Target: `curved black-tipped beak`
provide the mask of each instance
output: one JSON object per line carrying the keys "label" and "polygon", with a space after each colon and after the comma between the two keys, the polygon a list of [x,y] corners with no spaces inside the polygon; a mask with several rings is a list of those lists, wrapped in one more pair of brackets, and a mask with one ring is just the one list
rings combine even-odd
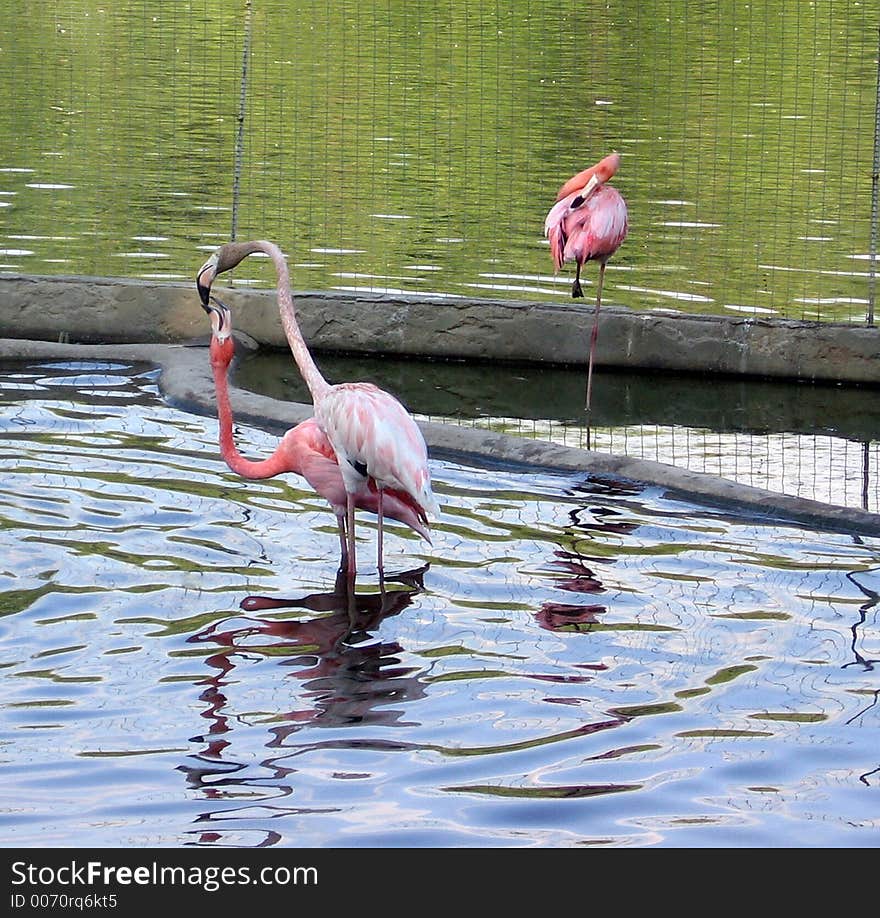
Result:
{"label": "curved black-tipped beak", "polygon": [[201,302],[202,307],[208,312],[210,311],[209,303],[210,291],[210,286],[203,286],[197,279],[197,288]]}
{"label": "curved black-tipped beak", "polygon": [[207,304],[203,306],[211,321],[213,334],[221,341],[225,340],[231,333],[231,310],[214,295],[209,295]]}
{"label": "curved black-tipped beak", "polygon": [[216,275],[217,259],[216,254],[203,264],[196,276],[196,285],[201,303],[206,312],[210,312],[209,301],[211,294],[211,286]]}

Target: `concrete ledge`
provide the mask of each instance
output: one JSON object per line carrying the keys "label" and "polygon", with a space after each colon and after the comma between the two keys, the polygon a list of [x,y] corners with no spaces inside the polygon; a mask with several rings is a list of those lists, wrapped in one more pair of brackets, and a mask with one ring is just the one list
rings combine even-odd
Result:
{"label": "concrete ledge", "polygon": [[[585,363],[593,307],[587,302],[520,302],[480,299],[325,293],[297,293],[296,302],[304,335],[315,352],[336,351],[466,360],[475,359],[578,365]],[[603,366],[869,384],[880,384],[880,329],[869,326],[630,311],[622,308],[602,308],[597,361]],[[206,326],[193,285],[104,278],[50,276],[44,277],[0,273],[0,336],[86,343],[179,342],[205,334]],[[218,293],[235,311],[235,326],[263,345],[286,349],[273,290],[229,290],[218,287]]]}
{"label": "concrete ledge", "polygon": [[[661,463],[588,451],[470,428],[433,423],[422,425],[432,456],[479,456],[496,463],[510,463],[576,472],[600,479],[620,479],[661,488],[670,496],[744,512],[764,522],[801,523],[811,528],[865,535],[880,535],[880,515],[793,497],[736,483],[716,476],[683,470]],[[53,360],[95,360],[151,363],[161,368],[160,388],[167,401],[183,409],[211,416],[215,414],[215,396],[206,347],[154,344],[102,345],[81,345],[0,338],[0,359]],[[312,405],[282,402],[231,386],[231,397],[238,422],[280,431],[289,428],[312,414]]]}

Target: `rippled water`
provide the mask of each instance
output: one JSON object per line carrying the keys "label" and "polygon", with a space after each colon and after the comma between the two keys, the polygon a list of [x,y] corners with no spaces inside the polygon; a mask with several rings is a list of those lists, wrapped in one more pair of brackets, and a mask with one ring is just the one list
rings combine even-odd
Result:
{"label": "rippled water", "polygon": [[[541,471],[473,467],[435,459],[433,468],[443,512],[432,548],[392,526],[386,563],[395,571],[382,593],[369,563],[375,530],[363,525],[362,571],[353,600],[335,583],[336,539],[332,516],[298,479],[243,483],[217,456],[215,421],[183,414],[160,402],[151,369],[111,364],[53,364],[3,367],[0,455],[0,842],[9,845],[306,846],[877,845],[880,730],[878,695],[880,542],[762,522],[668,499],[656,490]],[[273,436],[242,428],[241,445],[251,455],[272,449]]]}
{"label": "rippled water", "polygon": [[[761,3],[587,0],[577,6],[558,0],[505,4],[483,0],[380,4],[372,0],[338,0],[332,4],[190,0],[186,3],[102,4],[68,0],[37,4],[8,0],[0,26],[0,84],[8,104],[0,107],[0,268],[34,274],[78,273],[190,280],[205,252],[230,236],[275,238],[290,255],[296,287],[566,301],[572,272],[555,277],[541,228],[561,182],[615,148],[623,157],[616,183],[630,204],[630,236],[610,265],[605,301],[637,309],[864,321],[868,300],[872,144],[876,97],[876,15],[870,3],[805,3],[801,0],[767,0]],[[252,10],[245,110],[239,122],[246,6]],[[238,283],[272,283],[264,265],[251,261],[238,272]]]}

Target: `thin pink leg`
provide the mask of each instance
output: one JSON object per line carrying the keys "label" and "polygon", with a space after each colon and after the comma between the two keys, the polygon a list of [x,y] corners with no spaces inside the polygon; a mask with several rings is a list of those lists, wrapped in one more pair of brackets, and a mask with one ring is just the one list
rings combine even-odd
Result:
{"label": "thin pink leg", "polygon": [[355,506],[353,494],[347,493],[347,500],[346,512],[347,520],[347,538],[348,542],[347,565],[348,573],[352,578],[356,573],[355,531]]}
{"label": "thin pink leg", "polygon": [[340,545],[340,560],[339,571],[347,568],[348,549],[346,536],[345,513],[340,511],[337,515],[337,522]]}
{"label": "thin pink leg", "polygon": [[600,262],[593,326],[591,334],[586,394],[586,410],[587,420],[586,424],[587,440],[587,449],[591,449],[591,403],[593,370],[598,332],[599,317],[601,302],[601,296],[604,278],[605,262]]}
{"label": "thin pink leg", "polygon": [[384,571],[383,558],[383,491],[380,486],[377,491],[377,514],[378,518],[377,539],[378,543],[377,558],[378,571],[381,577]]}

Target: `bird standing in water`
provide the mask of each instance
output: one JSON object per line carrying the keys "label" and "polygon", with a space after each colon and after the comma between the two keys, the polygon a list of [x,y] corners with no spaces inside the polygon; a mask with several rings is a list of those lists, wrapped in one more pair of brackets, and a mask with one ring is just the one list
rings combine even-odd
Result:
{"label": "bird standing in water", "polygon": [[392,495],[410,506],[426,526],[428,515],[440,512],[432,492],[425,439],[415,422],[398,400],[369,382],[329,384],[316,366],[298,326],[286,260],[278,246],[268,240],[224,244],[198,269],[197,286],[203,307],[208,308],[212,301],[211,286],[216,276],[235,267],[250,254],[262,251],[271,258],[276,270],[278,304],[283,327],[296,363],[312,395],[317,425],[327,438],[337,459],[346,495],[347,572],[352,578],[356,573],[354,512],[359,496],[375,492],[378,523],[378,570],[383,573],[383,522],[385,497]]}
{"label": "bird standing in water", "polygon": [[545,218],[544,232],[549,241],[556,272],[568,261],[576,261],[576,276],[572,285],[572,298],[584,297],[580,282],[581,270],[586,261],[597,260],[599,264],[595,311],[590,343],[586,396],[587,428],[587,448],[590,448],[590,415],[593,369],[598,331],[598,322],[606,264],[625,239],[628,229],[628,216],[626,203],[620,193],[613,187],[606,184],[618,170],[621,156],[615,152],[565,182],[557,194],[556,202]]}
{"label": "bird standing in water", "polygon": [[[228,387],[228,369],[234,355],[234,340],[231,334],[231,312],[215,297],[211,297],[206,310],[211,319],[210,361],[214,378],[217,403],[221,455],[230,469],[242,477],[253,480],[265,479],[285,473],[293,473],[304,477],[315,491],[328,501],[337,519],[341,551],[340,570],[347,568],[346,510],[347,496],[336,455],[329,441],[314,418],[309,418],[286,432],[271,456],[262,460],[248,460],[240,454],[233,440],[233,416]],[[430,542],[423,514],[414,506],[392,493],[384,495],[383,516],[402,522]],[[355,507],[376,514],[378,506],[377,491],[364,489],[355,495]]]}

